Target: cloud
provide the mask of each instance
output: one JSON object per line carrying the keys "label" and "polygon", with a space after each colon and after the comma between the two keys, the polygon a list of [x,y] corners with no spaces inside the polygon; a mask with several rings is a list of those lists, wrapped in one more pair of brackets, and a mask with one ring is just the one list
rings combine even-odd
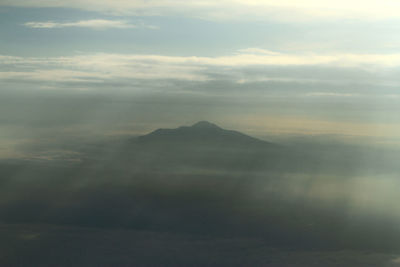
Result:
{"label": "cloud", "polygon": [[280,55],[280,53],[278,52],[273,51],[260,48],[254,47],[250,48],[242,49],[239,50],[240,53],[251,54],[269,55]]}
{"label": "cloud", "polygon": [[393,258],[392,263],[400,264],[400,257],[398,257],[394,259]]}
{"label": "cloud", "polygon": [[384,1],[374,0],[363,0],[365,1],[352,0],[348,1],[344,0],[331,1],[325,0],[305,0],[301,1],[293,0],[283,0],[279,1],[269,0],[221,0],[217,1],[203,0],[134,0],[130,1],[122,0],[116,0],[112,1],[104,0],[72,0],[68,1],[56,0],[2,0],[0,5],[27,7],[55,7],[74,8],[115,14],[148,15],[177,15],[204,18],[207,19],[227,19],[232,20],[243,19],[297,21],[307,21],[315,19],[324,20],[335,19],[352,18],[370,20],[396,18],[400,18],[400,3],[395,0],[388,0]]}
{"label": "cloud", "polygon": [[30,28],[42,28],[51,29],[56,28],[77,27],[84,28],[99,29],[120,28],[118,29],[134,28],[141,27],[152,28],[152,29],[156,28],[155,26],[141,25],[135,25],[125,21],[117,20],[92,19],[94,20],[84,20],[73,22],[55,22],[51,21],[43,22],[27,22],[23,25]]}
{"label": "cloud", "polygon": [[312,93],[307,93],[306,96],[315,97],[351,97],[358,96],[357,94],[347,93],[328,92],[310,92]]}
{"label": "cloud", "polygon": [[186,64],[179,58],[150,55],[144,55],[98,54],[88,55],[66,57],[44,58],[26,58],[18,57],[0,56],[0,68],[7,66],[6,71],[0,71],[0,80],[28,81],[61,82],[83,82],[96,83],[108,80],[143,79],[147,80],[160,79],[167,79],[190,80],[203,81],[209,79],[202,72],[204,67]]}
{"label": "cloud", "polygon": [[271,133],[278,134],[288,134],[292,133],[303,134],[332,134],[352,136],[377,137],[398,137],[400,134],[400,125],[398,124],[378,122],[372,123],[357,121],[351,121],[327,120],[315,119],[310,117],[288,116],[254,115],[239,115],[235,114],[235,117],[229,117],[226,121],[238,121],[243,122],[243,128],[248,129],[252,132],[259,133],[268,132],[269,128]]}
{"label": "cloud", "polygon": [[[291,76],[285,75],[282,71],[268,75],[264,68],[306,68],[315,67],[343,69],[350,68],[355,68],[371,73],[400,66],[400,54],[288,54],[255,48],[241,50],[237,53],[229,56],[206,57],[124,54],[109,54],[103,53],[62,57],[26,57],[0,56],[0,81],[36,81],[59,82],[83,82],[96,83],[113,80],[119,81],[136,79],[147,80],[161,79],[166,80],[205,81],[216,79],[229,79],[236,83],[241,84],[254,82],[315,83],[321,82],[336,84],[343,82],[352,81],[351,75],[343,80],[336,80],[335,76],[314,74],[308,77],[300,76],[295,73]],[[387,84],[398,85],[397,79],[392,82],[388,77],[384,77]],[[369,81],[368,77],[364,80]],[[376,82],[380,82],[379,78]]]}
{"label": "cloud", "polygon": [[[221,113],[230,115],[233,121],[237,118],[242,121],[255,122],[248,127],[261,134],[272,128],[276,133],[329,134],[364,135],[388,137],[399,135],[400,129],[390,124],[398,124],[397,110],[398,106],[397,90],[400,83],[398,72],[390,69],[394,66],[400,66],[400,56],[396,54],[294,54],[270,51],[261,48],[241,50],[228,56],[207,57],[124,54],[81,54],[63,57],[30,57],[0,56],[0,86],[4,95],[15,93],[18,97],[12,97],[10,102],[4,96],[0,106],[4,112],[0,112],[3,122],[14,124],[16,119],[26,124],[41,122],[51,127],[58,123],[64,124],[64,114],[74,114],[65,116],[68,124],[68,116],[72,116],[78,120],[82,117],[78,107],[96,113],[96,118],[111,117],[110,121],[117,123],[121,114],[126,114],[126,121],[131,120],[133,114],[144,114],[143,110],[149,110],[149,116],[166,116],[175,120],[188,118],[192,116],[199,119]],[[20,95],[29,95],[38,100],[37,106],[45,105],[37,93],[60,95],[60,97],[83,90],[90,95],[124,95],[121,99],[125,104],[116,111],[113,101],[73,104],[79,100],[82,95],[70,101],[60,100],[60,105],[49,102],[49,111],[64,105],[66,113],[59,113],[59,118],[55,123],[54,114],[46,111],[34,113],[28,104],[24,107],[17,111],[12,101],[16,101],[21,108],[25,106],[18,101]],[[338,123],[342,121],[363,121],[358,125]],[[257,113],[261,117],[254,118],[237,116]],[[305,117],[302,119],[289,119],[292,114]],[[392,83],[392,87],[384,87],[387,82]],[[375,126],[375,121],[382,122],[382,125]],[[124,109],[133,111],[129,115]],[[9,116],[15,110],[13,117]],[[364,70],[371,66],[371,70]],[[84,96],[82,102],[87,100]]]}

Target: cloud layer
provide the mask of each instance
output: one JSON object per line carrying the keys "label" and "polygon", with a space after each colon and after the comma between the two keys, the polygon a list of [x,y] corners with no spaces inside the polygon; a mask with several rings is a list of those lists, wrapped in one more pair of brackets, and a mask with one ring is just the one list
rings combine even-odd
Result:
{"label": "cloud layer", "polygon": [[204,0],[200,1],[194,0],[153,0],[149,1],[137,0],[132,1],[118,0],[113,1],[101,0],[73,0],[69,1],[53,0],[45,0],[41,1],[29,0],[2,0],[1,5],[29,7],[62,7],[73,8],[117,14],[148,15],[166,15],[177,14],[188,16],[199,17],[209,19],[263,19],[306,21],[316,18],[321,19],[354,18],[372,20],[394,18],[399,18],[400,10],[400,2],[392,0],[383,1],[373,0],[358,1],[354,0],[350,1],[340,0],[334,2],[325,0],[306,0],[302,1],[288,0],[279,1],[265,0],[228,0],[214,1]]}
{"label": "cloud layer", "polygon": [[[210,57],[186,56],[142,55],[134,54],[111,54],[103,53],[65,57],[53,57],[47,58],[0,56],[0,80],[17,79],[15,80],[70,81],[100,82],[109,79],[172,79],[194,81],[205,81],[215,79],[217,75],[229,76],[239,83],[276,81],[274,82],[288,82],[301,80],[310,83],[320,80],[335,82],[332,78],[326,77],[317,78],[303,77],[287,77],[267,76],[261,71],[246,71],[246,69],[280,67],[310,67],[314,66],[338,68],[358,68],[372,73],[385,69],[390,69],[400,66],[400,54],[330,54],[326,55],[316,54],[285,54],[257,48],[249,48],[240,51],[236,54],[228,56]],[[385,81],[390,84],[390,79]]]}
{"label": "cloud layer", "polygon": [[266,133],[285,134],[339,134],[359,136],[378,136],[384,138],[398,137],[400,131],[398,114],[400,97],[397,91],[400,81],[397,68],[400,64],[400,54],[294,54],[271,51],[260,48],[245,48],[231,55],[211,57],[97,53],[62,57],[36,57],[0,56],[0,84],[2,91],[0,122],[12,128],[10,140],[16,132],[25,132],[17,125],[38,125],[39,130],[52,132],[54,127],[65,133],[67,126],[79,133],[90,127],[90,132],[102,132],[103,128],[127,132],[132,121],[158,124],[164,121],[178,125],[183,121],[193,121],[207,118],[233,125],[238,123],[246,132],[260,136]]}
{"label": "cloud layer", "polygon": [[57,28],[78,27],[83,28],[102,29],[117,28],[121,29],[132,28],[142,27],[151,28],[155,28],[154,26],[140,25],[135,25],[128,22],[127,21],[117,20],[94,19],[92,20],[84,20],[73,22],[55,22],[51,21],[43,22],[27,22],[23,25],[30,28],[45,28],[50,29]]}

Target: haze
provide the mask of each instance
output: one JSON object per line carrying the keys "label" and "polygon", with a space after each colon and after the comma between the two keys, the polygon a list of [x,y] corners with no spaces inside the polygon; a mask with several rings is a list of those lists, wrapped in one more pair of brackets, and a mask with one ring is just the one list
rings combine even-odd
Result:
{"label": "haze", "polygon": [[[242,266],[397,266],[400,262],[399,160],[400,156],[400,52],[400,5],[395,1],[265,1],[224,0],[220,1],[60,1],[0,0],[0,232],[6,241],[0,243],[0,266],[25,266],[29,261],[38,266],[169,266],[173,265]],[[114,251],[106,243],[106,237],[123,247]],[[66,251],[53,245],[61,240],[69,245]],[[170,246],[187,252],[182,254],[164,250]],[[109,257],[95,257],[105,251],[109,251]],[[82,235],[81,240],[74,239],[74,234]],[[75,254],[76,262],[67,261]]]}

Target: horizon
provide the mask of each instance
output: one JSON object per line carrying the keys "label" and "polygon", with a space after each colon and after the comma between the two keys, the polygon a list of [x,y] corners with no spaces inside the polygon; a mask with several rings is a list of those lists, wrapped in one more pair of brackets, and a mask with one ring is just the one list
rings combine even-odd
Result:
{"label": "horizon", "polygon": [[400,74],[400,2],[396,0],[301,0],[0,0],[0,266],[64,267],[157,266],[286,266],[301,267],[368,266],[391,267],[400,266]]}
{"label": "horizon", "polygon": [[142,134],[152,129],[178,126],[204,118],[257,137],[276,136],[333,136],[346,142],[350,139],[398,146],[400,142],[400,106],[398,70],[400,65],[397,49],[400,40],[395,33],[400,16],[395,12],[400,7],[392,1],[378,4],[375,0],[369,1],[361,6],[355,2],[339,2],[335,3],[308,1],[294,5],[291,1],[277,3],[270,1],[225,1],[218,4],[207,2],[153,1],[147,4],[137,1],[102,1],[93,6],[90,1],[41,1],[19,0],[1,2],[0,80],[1,89],[0,110],[1,139],[0,156],[4,158],[21,153],[18,147],[46,136],[76,136],[80,138],[99,137],[121,133]]}

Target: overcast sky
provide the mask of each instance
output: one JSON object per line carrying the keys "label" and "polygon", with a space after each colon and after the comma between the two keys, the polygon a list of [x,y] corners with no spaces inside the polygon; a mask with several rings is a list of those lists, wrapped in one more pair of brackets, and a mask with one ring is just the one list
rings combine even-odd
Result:
{"label": "overcast sky", "polygon": [[278,134],[301,135],[329,135],[384,139],[393,142],[400,136],[400,51],[400,2],[389,0],[339,1],[311,0],[296,1],[242,0],[198,1],[187,0],[115,1],[97,0],[0,0],[0,152],[3,156],[12,154],[20,143],[56,135],[86,135],[141,134],[159,127],[172,127],[207,120],[260,137]]}

